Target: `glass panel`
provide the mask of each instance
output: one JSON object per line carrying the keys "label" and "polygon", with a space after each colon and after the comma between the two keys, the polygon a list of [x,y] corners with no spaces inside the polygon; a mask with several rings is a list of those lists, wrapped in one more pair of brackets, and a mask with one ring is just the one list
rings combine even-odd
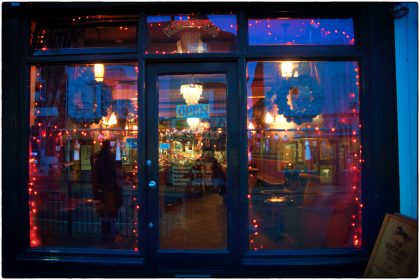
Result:
{"label": "glass panel", "polygon": [[137,101],[137,67],[133,64],[97,64],[93,65],[76,65],[32,66],[30,73],[30,125],[31,129],[29,169],[30,225],[30,247],[50,246],[59,247],[108,248],[117,249],[138,250],[137,239],[138,206],[137,199],[137,136],[138,132]]}
{"label": "glass panel", "polygon": [[359,117],[359,75],[357,62],[315,62],[289,61],[267,62],[248,62],[247,102],[248,116],[248,150],[249,250],[272,249],[292,249],[360,247],[362,238],[361,225],[361,162],[360,126]]}
{"label": "glass panel", "polygon": [[149,43],[146,53],[166,54],[181,53],[196,53],[219,52],[228,52],[233,51],[236,47],[237,26],[235,15],[174,15],[170,16],[147,16]]}
{"label": "glass panel", "polygon": [[135,47],[137,35],[137,16],[123,15],[95,15],[93,16],[64,17],[35,21],[32,25],[36,35],[35,50],[46,51],[53,49],[74,48],[89,48],[112,47]]}
{"label": "glass panel", "polygon": [[226,248],[227,231],[226,206],[226,172],[227,168],[226,155],[226,78],[224,74],[197,74],[193,75],[171,75],[159,77],[159,171],[160,217],[160,249],[219,249]]}
{"label": "glass panel", "polygon": [[299,19],[277,18],[268,18],[266,19],[249,19],[248,22],[249,27],[248,32],[250,45],[354,45],[353,19]]}

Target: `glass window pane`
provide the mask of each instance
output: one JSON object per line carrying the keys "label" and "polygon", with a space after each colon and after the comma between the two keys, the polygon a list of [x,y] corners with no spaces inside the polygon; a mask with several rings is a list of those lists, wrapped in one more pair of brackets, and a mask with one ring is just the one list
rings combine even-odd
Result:
{"label": "glass window pane", "polygon": [[41,52],[50,50],[74,48],[91,48],[114,47],[135,47],[137,35],[137,16],[125,15],[96,15],[92,16],[63,17],[52,19],[39,20],[33,22],[32,27],[35,31],[36,36],[35,49]]}
{"label": "glass window pane", "polygon": [[160,249],[223,249],[227,247],[226,172],[227,168],[226,145],[226,74],[195,74],[193,75],[168,75],[159,77],[159,184],[160,206]]}
{"label": "glass window pane", "polygon": [[74,65],[32,66],[30,73],[30,120],[31,136],[29,140],[30,155],[29,162],[30,243],[32,247],[48,246],[63,247],[100,248],[138,250],[137,239],[138,208],[137,189],[137,140],[138,128],[137,105],[137,66],[133,64],[96,64],[94,65]]}
{"label": "glass window pane", "polygon": [[248,26],[249,44],[252,45],[354,45],[353,19],[300,19],[278,18],[268,18],[266,19],[248,19]]}
{"label": "glass window pane", "polygon": [[361,214],[362,208],[360,183],[361,155],[359,109],[359,71],[357,62],[339,62],[283,61],[271,62],[259,61],[248,63],[247,101],[248,117],[248,150],[249,246],[249,250],[275,249],[343,248],[348,247],[356,248],[361,246]]}
{"label": "glass window pane", "polygon": [[181,53],[196,53],[219,52],[229,52],[235,50],[236,46],[237,27],[235,15],[174,15],[170,16],[147,16],[148,36],[148,47],[146,53],[166,54]]}

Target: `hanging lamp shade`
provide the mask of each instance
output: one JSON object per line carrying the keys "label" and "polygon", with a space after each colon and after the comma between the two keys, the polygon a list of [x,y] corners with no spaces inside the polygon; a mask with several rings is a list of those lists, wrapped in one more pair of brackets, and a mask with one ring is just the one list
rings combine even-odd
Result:
{"label": "hanging lamp shade", "polygon": [[198,84],[183,84],[185,85],[181,85],[180,91],[187,104],[187,105],[198,104],[198,102],[201,96],[203,90],[203,86]]}
{"label": "hanging lamp shade", "polygon": [[117,124],[117,120],[116,116],[114,112],[113,111],[108,121],[108,125],[115,125]]}
{"label": "hanging lamp shade", "polygon": [[281,76],[284,78],[297,77],[299,76],[298,72],[296,68],[296,64],[294,62],[290,61],[283,61],[282,63],[281,61],[280,70]]}
{"label": "hanging lamp shade", "polygon": [[94,77],[96,82],[103,82],[104,78],[104,65],[102,64],[94,64]]}

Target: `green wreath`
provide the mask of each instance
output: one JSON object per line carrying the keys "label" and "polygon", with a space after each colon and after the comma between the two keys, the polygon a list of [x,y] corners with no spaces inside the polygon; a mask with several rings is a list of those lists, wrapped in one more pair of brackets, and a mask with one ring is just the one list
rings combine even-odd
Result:
{"label": "green wreath", "polygon": [[306,122],[312,122],[313,118],[314,118],[321,113],[324,102],[324,96],[322,91],[319,86],[318,82],[312,77],[305,75],[303,76],[295,77],[283,80],[279,87],[275,89],[276,99],[275,101],[278,106],[278,113],[284,115],[288,122],[293,122],[299,125]]}

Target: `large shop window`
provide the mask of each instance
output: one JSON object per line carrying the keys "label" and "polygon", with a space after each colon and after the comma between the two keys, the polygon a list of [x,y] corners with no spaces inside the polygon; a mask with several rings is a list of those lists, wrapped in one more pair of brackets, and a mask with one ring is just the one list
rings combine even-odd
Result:
{"label": "large shop window", "polygon": [[256,61],[247,63],[248,156],[249,250],[281,249],[350,248],[360,248],[362,239],[361,224],[361,162],[360,126],[359,117],[359,70],[357,62],[303,61]]}
{"label": "large shop window", "polygon": [[194,53],[223,52],[230,52],[236,49],[237,24],[235,15],[196,15],[191,14],[187,15],[157,16],[147,16],[148,46],[146,53],[155,54]]}
{"label": "large shop window", "polygon": [[134,64],[96,64],[94,65],[72,65],[32,66],[30,73],[30,123],[31,133],[29,141],[29,171],[30,241],[31,247],[69,247],[138,250],[137,239],[138,220],[137,181],[137,140],[138,128],[137,105],[137,77],[138,67]]}
{"label": "large shop window", "polygon": [[250,45],[354,45],[354,40],[353,19],[318,19],[314,18],[310,19],[271,18],[262,19],[261,18],[248,19],[248,33]]}
{"label": "large shop window", "polygon": [[40,19],[42,20],[33,21],[31,26],[32,32],[36,35],[32,37],[33,42],[31,42],[36,54],[42,54],[53,50],[66,49],[95,48],[128,47],[135,47],[137,35],[137,16],[133,15],[86,15],[81,16]]}

